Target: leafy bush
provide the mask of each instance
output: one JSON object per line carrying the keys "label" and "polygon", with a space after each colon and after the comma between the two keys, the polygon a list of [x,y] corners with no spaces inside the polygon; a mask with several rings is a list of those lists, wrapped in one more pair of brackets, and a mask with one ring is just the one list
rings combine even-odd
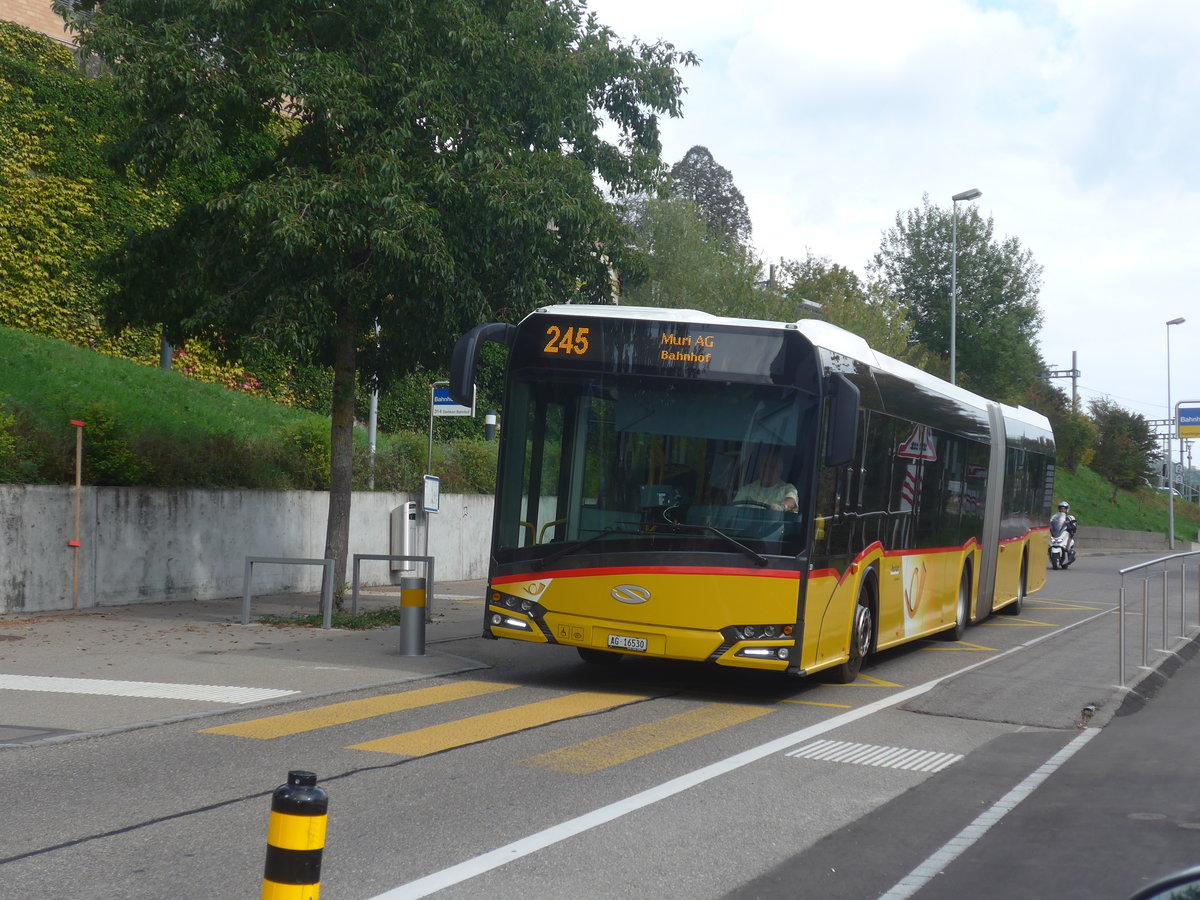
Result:
{"label": "leafy bush", "polygon": [[124,486],[139,485],[154,481],[151,468],[147,461],[135,448],[128,435],[122,429],[114,407],[109,401],[91,401],[82,406],[74,417],[83,421],[83,477],[90,484]]}
{"label": "leafy bush", "polygon": [[443,463],[443,489],[452,493],[493,493],[495,489],[497,460],[497,443],[462,439],[453,442],[447,449]]}
{"label": "leafy bush", "polygon": [[284,429],[280,443],[282,454],[278,461],[282,469],[290,475],[292,483],[301,489],[318,490],[327,489],[330,483],[331,469],[330,429],[328,423],[314,418],[289,425]]}

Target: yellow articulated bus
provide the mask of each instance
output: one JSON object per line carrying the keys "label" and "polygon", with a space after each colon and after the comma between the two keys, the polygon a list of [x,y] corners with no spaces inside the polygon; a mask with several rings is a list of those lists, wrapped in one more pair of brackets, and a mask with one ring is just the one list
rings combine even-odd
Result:
{"label": "yellow articulated bus", "polygon": [[460,338],[454,353],[450,394],[469,405],[481,345],[489,340],[509,347],[484,630],[487,637],[574,646],[589,663],[637,655],[808,675],[825,670],[836,680],[850,682],[873,652],[932,635],[954,640],[995,611],[1019,613],[1025,595],[1044,586],[1055,449],[1049,422],[1037,413],[992,402],[874,351],[859,337],[820,320],[779,323],[718,317],[698,311],[560,304],[539,309],[518,323],[481,325]]}

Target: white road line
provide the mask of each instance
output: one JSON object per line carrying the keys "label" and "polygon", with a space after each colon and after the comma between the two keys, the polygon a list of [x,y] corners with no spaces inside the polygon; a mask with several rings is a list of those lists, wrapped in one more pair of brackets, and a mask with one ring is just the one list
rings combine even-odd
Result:
{"label": "white road line", "polygon": [[923,887],[976,842],[995,824],[1027,797],[1043,782],[1098,733],[1099,729],[1087,728],[1044,764],[979,816],[969,825],[883,895],[878,900],[907,900]]}
{"label": "white road line", "polygon": [[299,692],[293,690],[214,685],[184,684],[43,676],[9,675],[0,674],[0,690],[8,690],[184,700],[242,704],[291,695]]}
{"label": "white road line", "polygon": [[906,702],[929,691],[941,683],[1026,649],[1042,641],[1108,614],[1108,610],[1054,632],[1050,632],[922,684],[896,693],[863,707],[845,712],[826,720],[671,780],[657,786],[437,872],[379,894],[370,900],[415,900],[460,883],[675,795],[703,783],[856,721]]}

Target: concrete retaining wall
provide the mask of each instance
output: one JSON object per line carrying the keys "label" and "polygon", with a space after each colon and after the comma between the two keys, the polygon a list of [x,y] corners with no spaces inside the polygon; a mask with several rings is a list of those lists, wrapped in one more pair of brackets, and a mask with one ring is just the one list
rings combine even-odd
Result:
{"label": "concrete retaining wall", "polygon": [[1080,550],[1085,552],[1091,550],[1126,550],[1135,551],[1142,550],[1154,552],[1159,551],[1168,552],[1168,540],[1164,533],[1080,526],[1076,532]]}
{"label": "concrete retaining wall", "polygon": [[[246,556],[322,558],[329,498],[326,492],[218,491],[85,487],[80,494],[80,540],[76,581],[74,551],[67,546],[74,533],[74,487],[0,484],[0,612],[70,610],[74,591],[78,608],[143,602],[234,597],[242,595]],[[439,512],[430,516],[428,550],[435,559],[435,581],[486,578],[493,500],[491,496],[442,494]],[[349,554],[390,554],[390,511],[418,495],[364,492],[352,495]],[[322,569],[317,566],[261,564],[254,568],[253,592],[319,591]],[[361,571],[363,585],[389,584],[394,580],[387,561],[363,561]],[[419,527],[415,554],[421,554],[424,539]]]}

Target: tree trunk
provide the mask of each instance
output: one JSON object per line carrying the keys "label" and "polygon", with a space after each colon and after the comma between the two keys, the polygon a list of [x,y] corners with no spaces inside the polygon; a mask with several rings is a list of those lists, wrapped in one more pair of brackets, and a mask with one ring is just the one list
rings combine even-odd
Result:
{"label": "tree trunk", "polygon": [[331,471],[325,557],[334,559],[334,591],[341,597],[347,582],[346,578],[352,483],[353,443],[357,341],[350,314],[343,309],[340,314],[334,342],[334,372],[331,417]]}

